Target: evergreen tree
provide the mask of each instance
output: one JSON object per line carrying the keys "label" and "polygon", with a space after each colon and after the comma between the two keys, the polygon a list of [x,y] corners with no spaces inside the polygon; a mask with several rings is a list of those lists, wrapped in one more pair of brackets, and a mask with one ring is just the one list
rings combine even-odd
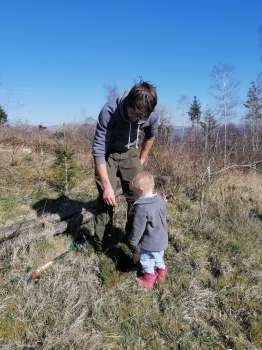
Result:
{"label": "evergreen tree", "polygon": [[8,122],[7,121],[8,116],[4,109],[1,107],[1,104],[0,107],[0,125],[2,125]]}
{"label": "evergreen tree", "polygon": [[189,110],[188,114],[193,125],[194,127],[194,125],[199,123],[201,116],[201,106],[199,101],[195,95],[194,98]]}
{"label": "evergreen tree", "polygon": [[248,111],[247,112],[246,118],[249,120],[251,128],[252,147],[253,151],[259,150],[258,132],[259,124],[259,120],[262,119],[262,95],[261,86],[257,83],[253,81],[248,91],[247,96],[247,100],[244,104]]}
{"label": "evergreen tree", "polygon": [[194,130],[194,141],[196,147],[197,141],[197,124],[199,124],[201,116],[201,106],[199,101],[195,95],[192,103],[188,112],[188,114],[192,123],[192,127]]}
{"label": "evergreen tree", "polygon": [[74,151],[67,141],[65,133],[66,132],[56,133],[57,143],[56,147],[54,150],[55,156],[55,160],[53,166],[53,174],[56,186],[62,194],[68,195],[70,189],[74,186],[75,182],[76,172],[76,164],[74,160]]}

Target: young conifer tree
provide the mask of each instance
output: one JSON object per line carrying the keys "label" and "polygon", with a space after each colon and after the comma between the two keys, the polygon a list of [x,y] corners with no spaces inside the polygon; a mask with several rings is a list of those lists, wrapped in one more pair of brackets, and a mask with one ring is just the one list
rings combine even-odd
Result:
{"label": "young conifer tree", "polygon": [[189,110],[188,114],[193,125],[198,124],[200,120],[201,116],[201,106],[199,101],[195,95],[194,98]]}
{"label": "young conifer tree", "polygon": [[192,103],[188,112],[188,114],[192,123],[192,127],[194,130],[194,137],[195,143],[196,145],[197,135],[197,125],[199,124],[202,112],[201,111],[201,105],[199,101],[195,95]]}
{"label": "young conifer tree", "polygon": [[62,194],[68,195],[69,192],[75,184],[76,170],[76,164],[74,160],[74,151],[72,147],[67,140],[65,131],[56,134],[57,144],[54,150],[55,156],[55,160],[53,166],[53,174],[56,186]]}

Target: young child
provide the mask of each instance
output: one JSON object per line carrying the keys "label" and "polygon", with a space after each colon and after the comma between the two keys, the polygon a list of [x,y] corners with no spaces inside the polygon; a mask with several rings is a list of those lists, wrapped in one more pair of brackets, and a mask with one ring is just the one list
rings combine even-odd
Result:
{"label": "young child", "polygon": [[128,238],[129,244],[133,252],[139,251],[139,259],[144,271],[143,277],[137,279],[139,286],[148,289],[153,288],[155,282],[164,283],[166,277],[167,271],[164,261],[164,251],[167,247],[168,243],[168,237],[166,229],[166,212],[165,203],[163,199],[153,192],[154,190],[154,177],[148,172],[144,171],[137,174],[133,179],[130,184],[131,189],[138,198],[134,203],[132,208],[133,222],[132,228]]}

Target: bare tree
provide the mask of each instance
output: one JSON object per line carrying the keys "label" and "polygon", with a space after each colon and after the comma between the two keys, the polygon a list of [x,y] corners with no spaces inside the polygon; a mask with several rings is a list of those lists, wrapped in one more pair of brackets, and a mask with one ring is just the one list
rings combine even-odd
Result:
{"label": "bare tree", "polygon": [[214,92],[214,96],[217,102],[218,114],[223,118],[224,124],[224,164],[228,163],[227,162],[227,127],[231,117],[232,117],[233,111],[237,104],[236,92],[239,82],[235,80],[234,74],[234,70],[233,66],[226,64],[218,64],[213,67],[211,72],[211,76],[212,82],[211,88]]}
{"label": "bare tree", "polygon": [[112,103],[116,100],[116,98],[120,96],[118,88],[116,84],[111,84],[113,85],[109,85],[105,86],[105,88],[107,92],[107,102]]}
{"label": "bare tree", "polygon": [[213,112],[209,109],[207,109],[204,113],[204,119],[200,121],[199,122],[199,123],[202,128],[204,133],[205,143],[205,152],[208,152],[212,135],[212,134],[217,127],[218,126]]}
{"label": "bare tree", "polygon": [[[262,24],[259,28],[260,44],[261,48],[262,46]],[[262,57],[261,56],[261,58],[262,58]]]}
{"label": "bare tree", "polygon": [[185,95],[181,95],[178,99],[177,102],[177,106],[176,108],[178,116],[180,117],[183,122],[183,126],[182,124],[183,129],[182,136],[184,142],[185,135],[185,131],[188,118],[188,112],[190,105],[191,101],[189,97]]}
{"label": "bare tree", "polygon": [[172,129],[173,131],[172,125],[169,114],[165,106],[157,106],[154,112],[153,113],[157,114],[159,118],[159,124],[157,136],[157,139],[160,144],[168,147],[171,145],[172,141]]}

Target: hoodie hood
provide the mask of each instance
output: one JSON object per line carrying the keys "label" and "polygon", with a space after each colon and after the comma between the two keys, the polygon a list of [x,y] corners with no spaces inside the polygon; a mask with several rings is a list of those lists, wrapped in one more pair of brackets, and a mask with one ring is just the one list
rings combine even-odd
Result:
{"label": "hoodie hood", "polygon": [[119,110],[119,113],[122,119],[123,119],[127,122],[129,122],[129,120],[125,112],[125,99],[127,96],[129,92],[130,91],[125,91],[123,95],[121,97],[117,98],[116,102]]}
{"label": "hoodie hood", "polygon": [[138,205],[151,204],[155,203],[159,201],[162,201],[162,197],[161,199],[157,194],[153,194],[153,195],[149,197],[145,196],[139,197],[134,203],[134,205]]}
{"label": "hoodie hood", "polygon": [[96,164],[104,164],[106,161],[106,155],[110,152],[125,152],[132,148],[138,148],[140,130],[144,131],[144,140],[147,140],[153,137],[157,133],[158,123],[158,119],[157,115],[151,114],[148,120],[136,122],[134,123],[130,121],[125,110],[125,101],[129,91],[126,91],[122,96],[105,104],[99,114],[96,130],[93,142],[93,154]]}

